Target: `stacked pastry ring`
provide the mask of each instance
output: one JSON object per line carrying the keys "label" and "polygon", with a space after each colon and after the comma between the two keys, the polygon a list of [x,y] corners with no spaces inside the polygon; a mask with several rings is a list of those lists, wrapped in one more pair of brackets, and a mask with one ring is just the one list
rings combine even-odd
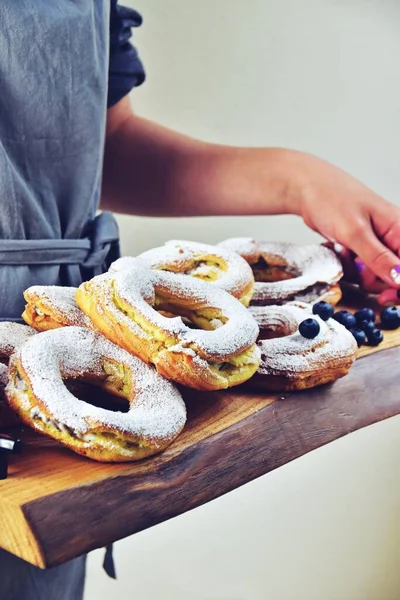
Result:
{"label": "stacked pastry ring", "polygon": [[37,332],[35,330],[27,326],[13,322],[2,321],[0,324],[0,391],[3,391],[8,381],[8,368],[6,364],[11,355],[31,337]]}
{"label": "stacked pastry ring", "polygon": [[24,291],[24,297],[27,303],[24,312],[22,316],[26,323],[38,331],[44,331],[67,326],[78,326],[91,328],[91,324],[90,320],[78,307],[75,300],[76,288],[55,286],[33,286]]}
{"label": "stacked pastry ring", "polygon": [[[357,345],[352,334],[332,318],[325,322],[313,314],[311,305],[293,302],[282,306],[251,307],[250,310],[260,327],[260,339],[258,343],[261,353],[261,362],[257,372],[250,382],[253,386],[270,391],[298,390],[310,388],[333,381],[347,374],[356,357]],[[319,325],[319,333],[314,339],[307,339],[299,333],[299,323],[309,318],[316,320]]]}
{"label": "stacked pastry ring", "polygon": [[[69,327],[41,333],[31,338],[11,357],[7,390],[8,403],[25,423],[59,441],[76,452],[100,461],[117,462],[137,460],[161,451],[173,441],[183,428],[186,418],[185,405],[177,389],[157,373],[155,369],[111,343],[101,335],[85,328]],[[128,413],[111,411],[91,405],[75,397],[63,384],[66,379],[81,379],[97,383],[109,391],[126,399],[130,407]]]}
{"label": "stacked pastry ring", "polygon": [[[41,334],[32,337],[33,330],[23,326],[24,344],[14,343],[11,352],[17,348],[10,361],[7,397],[10,405],[26,423],[79,453],[101,461],[120,461],[137,460],[164,450],[182,430],[187,415],[183,401],[172,381],[200,390],[220,390],[249,381],[252,385],[268,391],[304,389],[332,381],[346,374],[355,358],[357,346],[351,334],[334,320],[325,322],[312,314],[312,306],[297,302],[277,306],[296,298],[311,300],[324,299],[334,303],[340,299],[339,280],[342,274],[340,263],[332,252],[323,247],[260,243],[247,239],[228,240],[218,247],[190,242],[173,241],[133,258],[120,259],[113,264],[109,272],[74,288],[34,286],[25,291],[26,307],[23,318]],[[89,404],[72,392],[71,380],[93,383],[125,399],[129,405],[128,413],[115,412]],[[299,324],[309,317],[319,322],[319,333],[311,340],[300,336]],[[253,306],[248,309],[256,276]]]}
{"label": "stacked pastry ring", "polygon": [[341,291],[338,283],[343,275],[341,263],[332,251],[322,245],[298,245],[290,243],[257,242],[249,238],[232,238],[220,243],[223,248],[235,251],[239,254],[251,265],[255,279],[254,294],[251,304],[259,305],[281,304],[295,300],[307,303],[324,300],[334,305],[338,303],[341,297]]}
{"label": "stacked pastry ring", "polygon": [[254,279],[252,271],[246,261],[235,252],[219,247],[195,242],[170,240],[162,247],[152,249],[141,254],[137,258],[124,257],[117,260],[110,267],[111,272],[121,271],[135,265],[138,259],[145,266],[151,269],[167,271],[184,274],[213,283],[217,285],[241,301],[245,306],[249,305],[253,293]]}
{"label": "stacked pastry ring", "polygon": [[[108,338],[146,362],[154,363],[160,374],[179,383],[202,390],[223,389],[244,382],[254,374],[259,364],[259,351],[255,343],[258,335],[257,324],[249,312],[240,302],[218,287],[188,276],[161,271],[148,270],[137,265],[126,270],[99,276],[81,285],[76,294],[77,304],[90,318],[95,327]],[[170,319],[157,311],[163,311],[177,316]],[[188,319],[197,329],[188,326],[181,317]]]}
{"label": "stacked pastry ring", "polygon": [[8,364],[10,356],[29,339],[37,332],[27,326],[12,322],[4,321],[0,323],[0,427],[7,427],[17,423],[15,415],[11,412],[3,401],[5,400],[5,391],[8,381]]}

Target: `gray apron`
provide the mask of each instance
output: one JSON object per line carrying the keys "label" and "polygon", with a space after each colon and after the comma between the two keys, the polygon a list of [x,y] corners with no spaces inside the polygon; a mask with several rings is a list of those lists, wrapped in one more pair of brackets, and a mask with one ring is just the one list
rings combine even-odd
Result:
{"label": "gray apron", "polygon": [[22,291],[32,284],[79,285],[81,281],[101,272],[117,252],[118,231],[112,215],[106,213],[95,219],[100,193],[106,112],[109,26],[109,0],[1,0],[0,5],[0,319],[19,318],[24,305]]}
{"label": "gray apron", "polygon": [[[32,284],[78,286],[82,280],[104,271],[118,253],[118,230],[112,215],[107,212],[95,218],[100,195],[106,112],[109,26],[109,0],[0,0],[0,320],[19,319],[24,305],[22,292]],[[53,569],[41,571],[0,550],[0,600],[78,600],[82,597],[85,566],[84,557]]]}

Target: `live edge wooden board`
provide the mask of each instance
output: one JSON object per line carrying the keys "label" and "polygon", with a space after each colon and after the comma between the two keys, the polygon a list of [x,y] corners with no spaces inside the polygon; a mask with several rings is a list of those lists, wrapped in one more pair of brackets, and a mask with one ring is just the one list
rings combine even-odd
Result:
{"label": "live edge wooden board", "polygon": [[265,395],[253,392],[246,387],[215,393],[183,392],[188,408],[188,422],[184,431],[174,444],[161,455],[136,463],[117,465],[100,464],[78,456],[54,442],[26,430],[20,431],[24,443],[23,452],[11,458],[8,480],[0,481],[0,547],[40,567],[50,567],[159,523],[205,503],[350,432],[400,413],[399,373],[400,355],[400,331],[385,333],[384,343],[377,349],[363,348],[349,375],[332,385],[300,393],[280,395]]}

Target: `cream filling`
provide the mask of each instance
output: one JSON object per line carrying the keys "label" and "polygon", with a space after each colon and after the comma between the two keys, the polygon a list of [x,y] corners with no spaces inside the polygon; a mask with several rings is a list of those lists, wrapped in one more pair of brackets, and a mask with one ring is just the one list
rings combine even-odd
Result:
{"label": "cream filling", "polygon": [[30,387],[26,380],[22,378],[17,374],[14,380],[14,387],[24,406],[24,410],[29,413],[31,420],[39,421],[46,427],[52,426],[60,432],[84,443],[85,447],[89,447],[92,444],[96,444],[108,450],[112,447],[116,447],[123,454],[131,455],[132,448],[146,448],[147,444],[143,442],[134,442],[126,440],[111,432],[98,432],[94,433],[88,432],[84,433],[71,428],[54,418],[50,418],[40,409],[38,405],[33,405],[29,395]]}
{"label": "cream filling", "polygon": [[192,268],[184,272],[185,274],[205,280],[211,281],[215,281],[220,278],[223,273],[224,275],[224,270],[218,265],[208,261],[200,261]]}
{"label": "cream filling", "polygon": [[[193,347],[193,344],[184,345],[180,343],[172,345],[162,338],[158,343],[157,352],[165,350],[169,352],[182,352],[182,348],[185,348],[185,353],[191,350],[201,363],[209,368],[215,375],[229,383],[242,376],[242,371],[248,371],[252,365],[255,371],[258,367],[259,359],[256,348],[254,344],[241,352],[225,361],[219,363],[200,357]],[[205,330],[215,330],[225,324],[227,319],[222,315],[218,318],[207,314],[207,308],[201,312],[193,310],[188,310],[185,316],[190,319],[193,323]],[[114,294],[114,302],[118,309],[122,312],[142,329],[147,335],[149,326],[144,319],[141,319],[132,312],[128,311],[119,301],[117,294]],[[154,306],[155,310],[165,310],[181,316],[183,311],[168,302],[164,305],[162,295],[157,295]],[[162,330],[158,331],[157,327],[152,333],[154,339],[157,332],[161,338]]]}
{"label": "cream filling", "polygon": [[68,427],[59,421],[55,419],[48,418],[46,414],[37,406],[33,406],[29,412],[31,418],[35,420],[40,420],[43,424],[47,425],[51,425],[60,431],[66,434],[79,439],[83,441],[88,443],[96,441],[96,437],[94,434],[90,433],[83,434]]}

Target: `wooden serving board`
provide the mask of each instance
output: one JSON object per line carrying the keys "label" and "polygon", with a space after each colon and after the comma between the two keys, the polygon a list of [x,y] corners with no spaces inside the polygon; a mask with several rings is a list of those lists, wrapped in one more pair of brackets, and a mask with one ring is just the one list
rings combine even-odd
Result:
{"label": "wooden serving board", "polygon": [[362,348],[359,353],[360,358],[347,376],[331,385],[300,393],[269,395],[253,392],[245,386],[223,392],[205,393],[183,390],[188,410],[188,423],[180,437],[161,455],[136,463],[113,465],[97,463],[76,455],[55,442],[25,429],[21,433],[24,445],[22,454],[11,457],[8,480],[0,481],[0,547],[40,567],[47,567],[60,564],[83,553],[130,535],[203,504],[348,433],[400,413],[400,395],[398,391],[398,367],[400,360],[400,331],[385,332],[385,340],[379,348]]}

